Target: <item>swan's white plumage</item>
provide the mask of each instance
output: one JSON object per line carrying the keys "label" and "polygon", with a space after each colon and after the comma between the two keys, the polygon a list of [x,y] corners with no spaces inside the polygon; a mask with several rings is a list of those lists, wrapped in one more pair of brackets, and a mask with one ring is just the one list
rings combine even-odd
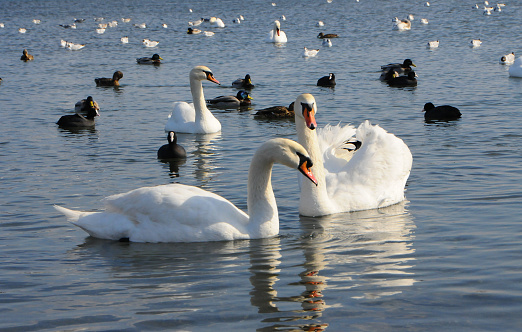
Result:
{"label": "swan's white plumage", "polygon": [[68,220],[94,237],[113,240],[127,238],[133,242],[194,242],[262,238],[276,236],[279,231],[279,221],[276,202],[271,183],[272,165],[276,162],[293,168],[305,164],[298,155],[308,156],[306,150],[296,142],[281,137],[266,142],[255,153],[249,171],[247,204],[249,216],[223,197],[196,187],[179,184],[172,184],[139,188],[126,193],[110,196],[104,199],[105,212],[87,212],[75,211],[58,206],[54,207],[66,216]]}
{"label": "swan's white plumage", "polygon": [[278,20],[274,21],[274,25],[273,29],[269,32],[269,36],[267,40],[268,42],[277,43],[286,43],[287,41],[286,33],[280,29],[280,23]]}
{"label": "swan's white plumage", "polygon": [[[412,155],[406,144],[400,139],[376,125],[372,125],[367,121],[363,123],[356,129],[350,125],[327,126],[323,129],[318,131],[309,129],[305,123],[303,115],[300,108],[295,110],[295,116],[298,140],[309,153],[314,165],[314,172],[319,184],[312,188],[307,182],[302,183],[299,212],[303,215],[310,216],[317,216],[343,212],[372,209],[388,206],[403,201],[405,184],[409,176],[412,164]],[[314,113],[318,110],[314,97],[309,94],[301,94],[293,105],[313,105]],[[361,147],[353,153],[343,148],[346,141],[353,137],[362,143]]]}
{"label": "swan's white plumage", "polygon": [[[221,124],[207,108],[203,92],[202,81],[208,80],[208,73],[212,74],[209,68],[204,66],[196,66],[191,71],[189,75],[193,103],[179,102],[174,102],[174,108],[169,116],[165,127],[165,131],[173,131],[181,133],[202,133],[200,134],[220,132],[221,128]],[[220,83],[211,76],[213,83]]]}

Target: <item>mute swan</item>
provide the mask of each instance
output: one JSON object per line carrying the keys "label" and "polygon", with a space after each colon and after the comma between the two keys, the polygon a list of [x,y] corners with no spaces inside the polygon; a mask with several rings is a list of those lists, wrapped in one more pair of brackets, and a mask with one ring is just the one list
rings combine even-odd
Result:
{"label": "mute swan", "polygon": [[456,107],[445,105],[435,107],[433,103],[429,102],[424,105],[423,111],[425,112],[424,117],[426,121],[439,120],[455,120],[461,117],[461,112]]}
{"label": "mute swan", "polygon": [[317,82],[317,86],[330,87],[334,87],[336,84],[335,78],[335,74],[330,72],[328,76],[321,77]]}
{"label": "mute swan", "polygon": [[[298,140],[309,153],[314,166],[314,173],[318,181],[318,185],[313,187],[306,183],[302,183],[301,190],[299,211],[302,216],[318,216],[351,211],[373,209],[392,205],[404,200],[404,188],[412,166],[412,156],[410,150],[402,140],[378,126],[373,126],[367,121],[363,123],[356,129],[350,125],[343,126],[339,125],[333,126],[328,125],[318,132],[314,130],[317,126],[314,118],[318,108],[314,98],[311,94],[301,94],[295,101],[295,118]],[[354,152],[348,151],[347,140],[353,140],[354,134],[356,140],[362,143],[360,148]]]}
{"label": "mute swan", "polygon": [[279,232],[279,222],[277,206],[271,183],[272,166],[275,162],[289,167],[299,169],[311,182],[317,183],[310,169],[312,165],[308,153],[300,144],[285,138],[274,138],[265,143],[255,152],[250,166],[248,180],[247,214],[221,196],[196,187],[179,184],[173,184],[139,188],[126,193],[110,196],[104,199],[105,212],[88,212],[76,211],[54,205],[56,209],[65,215],[70,222],[81,228],[94,237],[113,240],[126,240],[134,242],[194,242],[265,238],[276,236]]}
{"label": "mute swan", "polygon": [[157,152],[157,159],[184,159],[187,157],[185,149],[177,143],[177,137],[174,131],[170,131],[167,136],[168,144],[161,146]]}
{"label": "mute swan", "polygon": [[123,79],[123,73],[120,71],[115,71],[112,78],[96,78],[94,79],[97,86],[119,86],[119,81],[122,77]]}
{"label": "mute swan", "polygon": [[30,61],[34,59],[34,56],[28,53],[28,52],[25,48],[23,51],[23,55],[21,56],[21,60],[25,62]]}
{"label": "mute swan", "polygon": [[274,25],[273,29],[269,32],[268,42],[277,43],[285,43],[287,42],[287,38],[285,32],[280,29],[280,23],[277,19],[275,22],[274,20]]}
{"label": "mute swan", "polygon": [[237,108],[241,106],[247,106],[251,104],[252,97],[244,90],[240,90],[235,96],[219,96],[213,99],[207,100],[207,103],[215,107],[230,108]]}
{"label": "mute swan", "polygon": [[407,75],[403,76],[399,76],[393,77],[387,80],[388,85],[394,87],[412,87],[417,86],[417,83],[416,74],[414,71],[410,71]]}
{"label": "mute swan", "polygon": [[67,115],[62,116],[57,122],[58,125],[63,128],[76,128],[95,127],[95,117],[100,115],[99,114],[92,101],[89,104],[90,107],[87,110],[87,116],[83,116],[79,114]]}
{"label": "mute swan", "polygon": [[221,129],[221,124],[207,108],[203,92],[202,81],[207,80],[220,85],[219,81],[214,78],[213,74],[209,68],[204,66],[196,66],[191,70],[189,75],[190,81],[190,87],[193,100],[192,105],[185,102],[178,102],[174,103],[174,108],[169,117],[164,131],[173,131],[183,133],[197,133],[202,134],[219,132]]}
{"label": "mute swan", "polygon": [[515,77],[522,78],[522,56],[516,59],[509,69],[509,76],[511,77]]}
{"label": "mute swan", "polygon": [[148,64],[157,65],[161,64],[161,60],[163,60],[164,59],[160,57],[159,54],[153,54],[153,56],[151,57],[147,57],[137,58],[136,60],[138,64]]}

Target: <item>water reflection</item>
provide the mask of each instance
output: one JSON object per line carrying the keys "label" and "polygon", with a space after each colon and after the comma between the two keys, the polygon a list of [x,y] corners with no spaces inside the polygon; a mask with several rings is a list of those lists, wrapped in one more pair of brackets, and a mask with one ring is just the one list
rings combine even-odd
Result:
{"label": "water reflection", "polygon": [[180,177],[179,168],[186,163],[186,159],[167,160],[163,160],[159,159],[158,161],[162,163],[167,166],[168,166],[169,170],[169,177],[174,178]]}
{"label": "water reflection", "polygon": [[189,154],[186,161],[193,161],[195,168],[194,174],[196,179],[201,183],[201,187],[205,187],[205,184],[210,181],[215,173],[216,166],[213,166],[218,149],[218,143],[221,139],[221,133],[194,135],[194,140],[192,144],[186,143],[185,148]]}

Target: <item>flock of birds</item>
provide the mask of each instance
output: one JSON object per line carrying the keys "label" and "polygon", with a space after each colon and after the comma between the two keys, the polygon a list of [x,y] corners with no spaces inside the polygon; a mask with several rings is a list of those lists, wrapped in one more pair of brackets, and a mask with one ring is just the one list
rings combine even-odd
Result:
{"label": "flock of birds", "polygon": [[[412,155],[407,145],[400,138],[367,121],[357,126],[336,124],[318,128],[316,118],[319,108],[313,95],[304,92],[288,107],[277,106],[259,111],[254,115],[258,118],[277,118],[286,117],[294,119],[298,142],[281,138],[271,139],[260,146],[253,156],[248,177],[247,214],[225,198],[197,187],[178,184],[172,184],[141,188],[104,198],[105,212],[83,212],[55,206],[71,222],[92,236],[105,239],[139,242],[189,242],[265,238],[277,235],[279,231],[279,218],[271,181],[272,166],[276,162],[301,172],[299,210],[300,215],[315,217],[337,213],[379,208],[395,204],[404,200],[404,190],[412,165]],[[208,66],[196,66],[189,72],[189,84],[193,103],[175,102],[166,122],[167,143],[158,149],[157,158],[164,160],[187,159],[186,150],[177,143],[177,133],[208,134],[221,132],[222,124],[207,107],[225,108],[249,106],[251,101],[250,91],[255,87],[249,74],[232,82],[232,87],[238,89],[238,94],[205,99],[202,82],[220,84]],[[75,114],[62,116],[57,123],[60,127],[69,128],[93,127],[100,108],[91,95],[75,104]],[[393,87],[410,87],[418,85],[412,59],[406,59],[401,63],[391,63],[381,66],[381,80]],[[437,106],[427,102],[424,107],[425,121],[451,121],[462,117],[459,109],[448,105]],[[279,20],[275,20],[266,40],[272,43],[287,43],[288,39]],[[217,27],[224,27],[224,22],[217,17],[189,22],[187,34],[206,33],[196,27],[206,22]],[[124,74],[117,70],[111,78],[94,78],[96,86],[118,86]],[[335,73],[330,73],[317,81],[318,86],[331,88],[336,86]],[[394,30],[411,30],[412,15],[406,19],[394,19]],[[157,53],[149,57],[136,59],[137,64],[160,65],[162,59]],[[337,34],[320,32],[318,36],[324,47],[330,47]],[[514,69],[522,58],[515,59],[514,52],[501,57],[500,63],[511,65]],[[62,47],[77,51],[85,46],[61,40]],[[303,57],[315,57],[320,50],[304,48]],[[143,45],[154,48],[159,43],[144,38]],[[25,49],[21,60],[30,61],[34,59]],[[438,47],[439,41],[432,41],[427,47]],[[238,24],[245,18],[239,17],[232,22]],[[122,37],[121,42],[128,43],[128,37]],[[75,24],[61,27],[75,29]],[[138,24],[136,28],[145,28],[146,24]],[[325,26],[320,20],[316,26]],[[98,30],[107,28],[99,25]],[[421,23],[428,24],[424,18]]]}

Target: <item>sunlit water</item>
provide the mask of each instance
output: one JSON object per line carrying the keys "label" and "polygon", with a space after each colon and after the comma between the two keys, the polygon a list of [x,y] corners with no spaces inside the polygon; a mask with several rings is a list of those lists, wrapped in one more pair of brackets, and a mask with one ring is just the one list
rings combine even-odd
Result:
{"label": "sunlit water", "polygon": [[[521,221],[522,150],[521,141],[522,80],[508,77],[507,67],[497,64],[501,55],[520,50],[522,3],[513,0],[489,17],[472,8],[475,2],[432,1],[429,8],[423,2],[395,1],[281,1],[205,1],[190,3],[170,1],[2,1],[0,8],[0,55],[1,175],[0,272],[0,329],[8,331],[63,330],[110,330],[249,331],[294,330],[369,331],[518,330],[522,322]],[[199,186],[220,194],[246,210],[246,180],[250,158],[261,143],[272,137],[296,138],[293,121],[269,122],[252,119],[257,108],[288,104],[305,91],[313,94],[318,102],[318,125],[341,122],[357,125],[367,118],[406,141],[414,156],[413,169],[407,185],[406,202],[385,209],[311,218],[298,217],[298,179],[294,171],[276,165],[273,176],[281,223],[280,236],[265,240],[188,244],[134,244],[97,240],[71,225],[51,207],[55,204],[85,210],[101,209],[101,198],[140,187],[177,182]],[[191,100],[187,74],[194,65],[210,66],[222,86],[204,82],[206,98],[237,93],[229,83],[249,72],[256,86],[251,95],[256,99],[250,111],[214,110],[224,129],[217,135],[178,135],[190,158],[182,165],[169,165],[156,160],[156,150],[167,141],[163,128],[174,101]],[[72,113],[75,102],[91,94],[102,108],[95,129],[73,132],[56,127],[59,116]],[[390,88],[378,80],[380,65],[412,58],[420,81],[417,88]],[[461,120],[448,123],[425,124],[421,110],[425,102],[458,106],[464,115]],[[187,21],[210,16],[220,16],[228,26],[224,30],[202,26],[217,33],[212,37],[186,35]],[[281,48],[264,42],[273,22],[284,14],[282,25],[289,43]],[[95,87],[94,77],[110,77],[116,69],[125,73],[119,89]],[[415,14],[412,31],[392,31],[392,17],[404,17]],[[165,59],[160,67],[138,66],[133,59],[158,53]],[[338,84],[335,89],[317,88],[316,80],[330,72],[335,72]],[[94,16],[119,21],[118,26],[98,35]],[[323,48],[316,36],[320,31],[340,34],[331,48]],[[60,39],[88,45],[76,53],[60,48]],[[303,47],[322,49],[317,57],[306,59],[301,56]],[[71,23],[74,17],[87,19],[74,31],[57,25]],[[27,64],[19,60],[24,47],[36,58]],[[161,42],[152,50],[140,44],[143,37]],[[439,39],[439,49],[426,50],[426,42]],[[474,49],[469,46],[471,39],[481,38],[483,45]],[[231,23],[240,13],[246,18],[240,25]],[[132,24],[146,22],[148,29],[133,28]],[[129,45],[119,43],[122,36],[129,36]],[[318,19],[326,22],[323,28],[314,27]],[[121,17],[132,17],[131,23],[121,23]],[[19,34],[18,27],[27,27],[27,34]],[[420,18],[428,18],[429,25],[419,24]]]}

